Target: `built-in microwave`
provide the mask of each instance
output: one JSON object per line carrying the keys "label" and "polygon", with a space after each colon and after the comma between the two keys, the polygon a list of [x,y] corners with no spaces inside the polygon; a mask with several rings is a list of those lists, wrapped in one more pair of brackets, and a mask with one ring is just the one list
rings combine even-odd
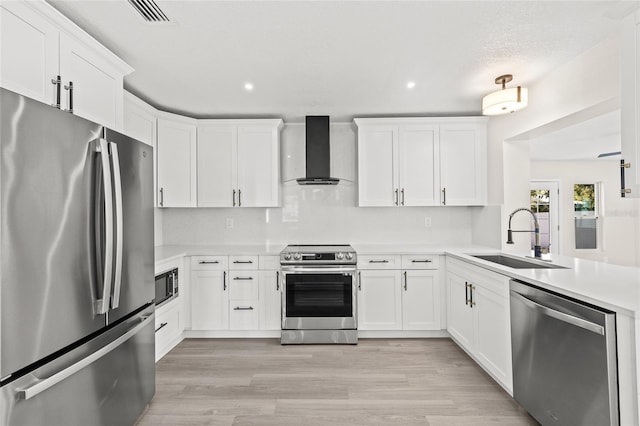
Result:
{"label": "built-in microwave", "polygon": [[162,273],[155,276],[155,304],[157,306],[169,300],[178,295],[178,269],[176,268]]}

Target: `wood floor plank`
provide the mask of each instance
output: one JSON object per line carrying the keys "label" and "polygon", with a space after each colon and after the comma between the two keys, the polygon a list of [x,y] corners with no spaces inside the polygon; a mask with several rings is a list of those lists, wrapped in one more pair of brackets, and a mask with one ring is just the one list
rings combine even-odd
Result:
{"label": "wood floor plank", "polygon": [[160,425],[269,426],[301,425],[305,426],[326,425],[429,425],[433,426],[498,425],[533,425],[537,424],[520,406],[450,339],[361,339],[357,345],[302,345],[280,346],[278,339],[186,339],[156,364],[158,391],[138,426]]}

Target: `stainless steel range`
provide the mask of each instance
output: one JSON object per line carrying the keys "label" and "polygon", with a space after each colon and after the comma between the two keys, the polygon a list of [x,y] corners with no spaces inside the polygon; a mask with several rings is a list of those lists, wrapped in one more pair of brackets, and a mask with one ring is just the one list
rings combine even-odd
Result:
{"label": "stainless steel range", "polygon": [[289,245],[280,254],[283,291],[282,296],[282,323],[281,344],[357,344],[357,294],[356,253],[350,245]]}

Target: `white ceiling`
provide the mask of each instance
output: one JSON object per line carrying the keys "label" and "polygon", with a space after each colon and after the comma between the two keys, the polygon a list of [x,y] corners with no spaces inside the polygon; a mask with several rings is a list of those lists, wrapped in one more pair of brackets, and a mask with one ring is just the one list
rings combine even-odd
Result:
{"label": "white ceiling", "polygon": [[[621,151],[621,121],[620,110],[616,110],[548,134],[534,139],[530,140],[530,157],[532,161],[554,161],[597,160],[599,154]],[[619,161],[621,157],[617,156],[602,157],[601,161]]]}
{"label": "white ceiling", "polygon": [[[482,96],[498,88],[494,83],[495,77],[507,73],[515,74],[513,84],[529,86],[554,68],[593,46],[616,30],[620,19],[637,1],[236,1],[156,1],[171,20],[171,24],[146,24],[126,0],[92,1],[48,0],[53,5],[137,70],[125,78],[125,87],[157,108],[195,117],[282,117],[287,121],[302,121],[307,114],[329,114],[333,121],[348,121],[355,116],[422,115],[479,115]],[[250,82],[256,87],[250,92],[244,89],[245,82]],[[416,83],[413,90],[405,88],[408,80]]]}

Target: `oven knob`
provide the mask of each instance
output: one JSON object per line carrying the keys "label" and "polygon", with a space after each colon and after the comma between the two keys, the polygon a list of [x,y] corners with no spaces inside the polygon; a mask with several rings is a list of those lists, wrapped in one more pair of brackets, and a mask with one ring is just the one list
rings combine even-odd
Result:
{"label": "oven knob", "polygon": [[284,260],[291,260],[291,254],[289,253],[285,253],[283,256]]}
{"label": "oven knob", "polygon": [[338,252],[336,255],[336,259],[338,260],[342,260],[344,258],[344,254],[342,252]]}
{"label": "oven knob", "polygon": [[353,258],[353,253],[349,252],[347,253],[346,254],[346,259],[348,260],[352,260]]}
{"label": "oven knob", "polygon": [[293,257],[295,261],[296,260],[300,260],[302,256],[301,255],[300,253],[295,253]]}

